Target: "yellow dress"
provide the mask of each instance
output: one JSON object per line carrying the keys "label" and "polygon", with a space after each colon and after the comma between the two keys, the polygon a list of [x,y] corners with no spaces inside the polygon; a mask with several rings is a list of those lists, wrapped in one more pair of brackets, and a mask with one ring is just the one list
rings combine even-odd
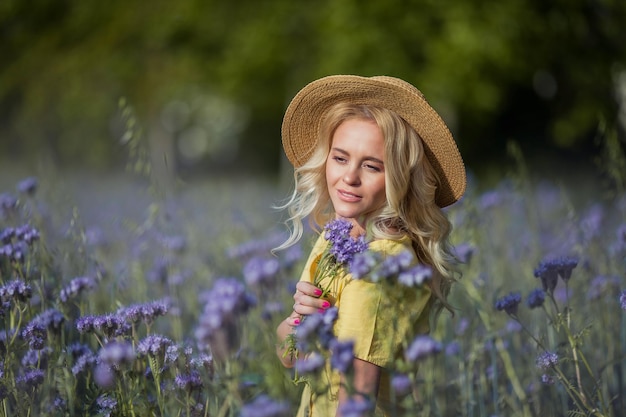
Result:
{"label": "yellow dress", "polygon": [[[429,320],[432,293],[429,286],[409,287],[398,284],[391,286],[362,279],[353,279],[349,273],[342,277],[338,277],[333,281],[331,294],[335,299],[335,305],[338,309],[338,316],[333,329],[336,337],[341,341],[354,340],[354,357],[372,363],[382,368],[375,416],[380,417],[391,415],[390,379],[394,361],[402,356],[403,348],[419,334],[429,333]],[[328,361],[320,376],[309,381],[304,388],[297,417],[335,417],[338,405],[337,397],[341,375],[332,370]],[[414,254],[409,237],[398,240],[377,240],[370,243],[369,248],[386,256],[394,256],[407,249]],[[300,279],[312,282],[317,264],[327,242],[321,234],[313,248]]]}

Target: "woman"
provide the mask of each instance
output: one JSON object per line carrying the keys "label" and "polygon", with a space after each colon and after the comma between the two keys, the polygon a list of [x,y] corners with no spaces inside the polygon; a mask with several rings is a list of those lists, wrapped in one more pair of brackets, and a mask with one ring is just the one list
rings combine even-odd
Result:
{"label": "woman", "polygon": [[352,237],[367,236],[369,247],[383,258],[409,251],[413,265],[419,263],[432,267],[433,275],[427,286],[397,288],[392,292],[380,283],[365,279],[354,279],[348,272],[339,277],[330,294],[323,299],[321,288],[312,284],[317,263],[326,243],[322,234],[313,248],[297,287],[293,312],[277,328],[279,343],[278,354],[284,366],[292,367],[298,358],[286,355],[284,341],[305,318],[334,306],[339,314],[332,330],[337,340],[354,342],[352,365],[349,373],[333,370],[330,366],[305,388],[298,416],[341,416],[342,406],[355,401],[366,401],[375,407],[375,416],[391,415],[393,404],[389,380],[397,359],[402,357],[404,345],[417,335],[428,333],[431,315],[447,305],[446,298],[454,277],[454,261],[448,241],[452,226],[441,209],[457,201],[464,193],[466,181],[464,165],[453,138],[444,122],[416,88],[402,80],[388,76],[370,77],[339,75],[322,78],[307,85],[294,97],[285,114],[282,131],[284,151],[294,167],[295,190],[284,208],[290,212],[291,236],[280,248],[285,248],[299,240],[303,232],[303,219],[307,216],[317,231],[334,218],[350,221]]}

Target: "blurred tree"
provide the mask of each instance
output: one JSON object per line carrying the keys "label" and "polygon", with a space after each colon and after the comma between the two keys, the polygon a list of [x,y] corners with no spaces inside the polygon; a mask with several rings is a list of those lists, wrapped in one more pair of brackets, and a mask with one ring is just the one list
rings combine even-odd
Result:
{"label": "blurred tree", "polygon": [[[107,167],[124,157],[118,140],[125,133],[117,105],[120,97],[127,97],[155,150],[168,156],[167,169],[212,165],[222,168],[233,160],[214,156],[222,152],[230,153],[251,170],[277,167],[281,116],[290,97],[308,81],[331,73],[385,74],[403,77],[420,88],[449,123],[470,165],[479,165],[504,153],[506,139],[515,138],[528,148],[587,149],[601,117],[611,122],[616,118],[615,74],[625,71],[626,49],[625,30],[626,2],[619,0],[503,0],[497,3],[478,0],[393,0],[374,2],[320,0],[312,4],[290,0],[249,0],[121,1],[97,2],[34,0],[27,3],[16,0],[0,2],[0,37],[3,47],[0,65],[0,137],[4,155],[32,155],[37,150],[48,152],[59,164],[76,163]],[[204,157],[184,160],[180,154],[203,153]]]}

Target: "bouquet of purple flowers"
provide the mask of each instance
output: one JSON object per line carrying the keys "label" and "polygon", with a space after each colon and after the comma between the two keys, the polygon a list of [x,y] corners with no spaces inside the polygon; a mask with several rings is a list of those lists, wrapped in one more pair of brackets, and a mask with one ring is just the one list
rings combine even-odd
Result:
{"label": "bouquet of purple flowers", "polygon": [[[327,244],[319,259],[313,278],[313,284],[322,290],[321,298],[327,297],[336,278],[342,276],[348,272],[349,266],[357,254],[365,252],[369,247],[364,235],[354,238],[350,235],[353,225],[349,221],[342,219],[336,219],[326,224],[324,228],[324,237],[327,241]],[[284,355],[289,355],[293,358],[297,358],[298,354],[297,337],[297,328],[293,333],[288,336],[285,342],[287,348]],[[323,280],[327,281],[322,285]]]}

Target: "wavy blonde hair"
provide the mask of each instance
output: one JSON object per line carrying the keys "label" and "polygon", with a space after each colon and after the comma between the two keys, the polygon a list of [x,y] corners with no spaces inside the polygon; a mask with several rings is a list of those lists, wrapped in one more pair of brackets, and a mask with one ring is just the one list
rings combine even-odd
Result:
{"label": "wavy blonde hair", "polygon": [[396,113],[384,108],[346,103],[338,103],[329,109],[322,120],[316,149],[307,162],[294,171],[294,191],[286,203],[278,208],[287,210],[289,214],[287,222],[291,227],[290,237],[277,249],[283,249],[296,243],[303,235],[303,219],[309,216],[309,223],[315,230],[321,230],[326,223],[335,217],[325,178],[325,166],[334,132],[347,119],[361,119],[375,122],[382,132],[385,140],[385,183],[387,204],[369,217],[368,232],[373,239],[399,239],[405,235],[409,237],[419,261],[432,267],[435,273],[431,286],[439,301],[438,311],[444,306],[451,310],[446,300],[452,283],[455,279],[456,261],[449,243],[449,237],[452,227],[446,215],[435,203],[435,194],[439,180],[425,153],[422,140],[414,129]]}

